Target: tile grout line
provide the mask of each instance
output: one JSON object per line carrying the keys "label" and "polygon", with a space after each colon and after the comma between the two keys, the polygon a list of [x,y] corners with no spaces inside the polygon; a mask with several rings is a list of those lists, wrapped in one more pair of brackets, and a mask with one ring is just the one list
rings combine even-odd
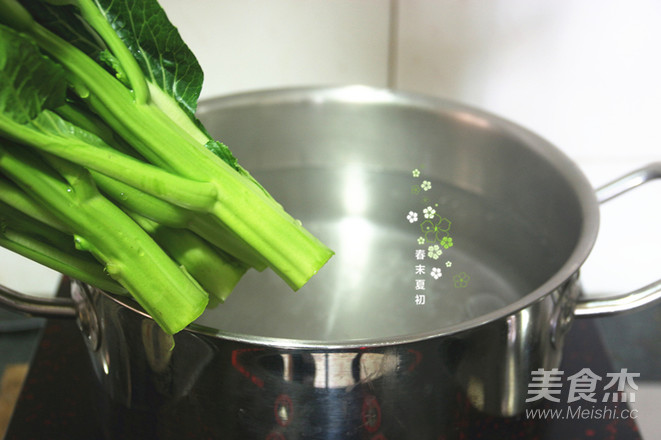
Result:
{"label": "tile grout line", "polygon": [[388,49],[386,86],[391,89],[395,89],[397,80],[398,31],[399,23],[399,0],[390,0],[389,9],[388,38]]}

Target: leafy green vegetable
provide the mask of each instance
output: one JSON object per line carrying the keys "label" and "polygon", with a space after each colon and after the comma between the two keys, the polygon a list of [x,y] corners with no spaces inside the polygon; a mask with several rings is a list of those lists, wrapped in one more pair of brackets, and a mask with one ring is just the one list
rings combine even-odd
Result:
{"label": "leafy green vegetable", "polygon": [[36,117],[42,110],[64,102],[66,89],[65,70],[60,66],[41,54],[31,42],[10,29],[3,28],[0,44],[0,81],[3,85],[0,95],[0,111],[3,116],[11,118],[21,125],[27,123]]}
{"label": "leafy green vegetable", "polygon": [[[184,268],[180,267],[133,221],[120,209],[97,191],[88,172],[75,164],[50,156],[48,163],[20,146],[7,144],[0,146],[0,170],[50,210],[73,230],[76,247],[89,252],[105,264],[105,269],[110,276],[126,288],[164,330],[174,333],[180,330],[203,311],[208,302],[208,295],[193,281]],[[178,311],[165,317],[159,304],[166,305]]]}
{"label": "leafy green vegetable", "polygon": [[6,248],[82,281],[92,284],[111,293],[124,294],[128,293],[105,273],[102,265],[87,253],[77,252],[69,234],[38,221],[7,204],[0,202],[0,245]]}
{"label": "leafy green vegetable", "polygon": [[[196,318],[208,304],[223,302],[248,267],[273,269],[296,291],[332,257],[332,251],[299,225],[239,164],[227,146],[212,138],[194,115],[203,77],[199,64],[155,0],[50,0],[0,0],[0,184],[11,190],[0,205],[3,233],[1,244],[63,272],[115,291],[128,290],[165,330],[174,334]],[[74,249],[63,244],[67,237],[77,243]],[[55,230],[56,242],[44,236]]]}
{"label": "leafy green vegetable", "polygon": [[[117,41],[117,51],[122,51],[122,59],[127,59],[122,65],[127,65],[134,59],[144,76],[144,80],[152,84],[175,100],[191,119],[194,115],[203,81],[203,73],[194,55],[184,43],[175,27],[170,24],[164,11],[157,2],[97,0],[98,8],[84,7],[85,1],[78,4],[90,11],[88,16],[99,13],[105,20],[95,27],[97,31],[107,23],[116,35],[110,34],[106,42]],[[112,44],[113,53],[116,47]],[[127,53],[123,52],[126,47]]]}

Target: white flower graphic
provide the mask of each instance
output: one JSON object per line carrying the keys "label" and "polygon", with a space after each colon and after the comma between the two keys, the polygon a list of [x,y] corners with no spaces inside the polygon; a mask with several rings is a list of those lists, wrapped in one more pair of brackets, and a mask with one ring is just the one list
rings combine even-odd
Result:
{"label": "white flower graphic", "polygon": [[429,206],[423,210],[423,214],[426,219],[432,219],[434,216],[436,212],[435,209],[430,206]]}
{"label": "white flower graphic", "polygon": [[418,215],[417,213],[413,211],[409,211],[408,215],[407,216],[407,220],[411,223],[413,223],[417,221],[418,219]]}
{"label": "white flower graphic", "polygon": [[434,279],[439,279],[441,276],[442,278],[442,272],[440,268],[434,267],[433,267],[430,274]]}
{"label": "white flower graphic", "polygon": [[432,186],[430,181],[425,180],[421,183],[421,187],[424,191],[428,191]]}
{"label": "white flower graphic", "polygon": [[412,176],[416,178],[420,176],[420,171],[418,169],[414,169],[412,172]]}
{"label": "white flower graphic", "polygon": [[423,245],[425,243],[425,239],[424,237],[420,237],[417,239],[417,243],[420,245]]}
{"label": "white flower graphic", "polygon": [[439,246],[437,245],[433,245],[428,247],[428,250],[427,255],[431,258],[435,260],[439,258],[442,254],[443,252]]}
{"label": "white flower graphic", "polygon": [[450,261],[446,261],[445,265],[447,266],[445,267],[449,267],[448,268],[452,266],[452,262]]}

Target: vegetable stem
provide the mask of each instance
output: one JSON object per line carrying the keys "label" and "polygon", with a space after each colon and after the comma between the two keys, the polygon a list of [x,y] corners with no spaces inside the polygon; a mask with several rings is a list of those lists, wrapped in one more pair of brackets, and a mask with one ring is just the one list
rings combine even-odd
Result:
{"label": "vegetable stem", "polygon": [[77,0],[76,2],[84,18],[89,24],[99,35],[108,46],[113,54],[119,61],[127,76],[133,92],[136,104],[147,104],[150,94],[145,79],[139,66],[134,58],[109,24],[107,19],[99,8],[91,0]]}
{"label": "vegetable stem", "polygon": [[92,284],[101,289],[108,292],[121,295],[127,295],[126,290],[107,275],[99,263],[69,252],[65,252],[61,248],[47,244],[41,240],[28,234],[17,231],[7,226],[0,234],[0,246],[66,275],[86,283]]}
{"label": "vegetable stem", "polygon": [[232,258],[211,246],[197,235],[187,230],[170,228],[159,224],[135,213],[128,214],[144,229],[180,264],[186,267],[188,271],[213,298],[215,303],[224,302],[246,271],[248,267],[239,263]]}
{"label": "vegetable stem", "polygon": [[99,138],[95,145],[76,139],[61,138],[53,135],[54,130],[60,129],[66,132],[67,127],[57,127],[63,121],[53,113],[46,111],[30,124],[18,124],[0,113],[0,132],[20,142],[29,143],[45,152],[53,154],[112,177],[123,179],[124,182],[162,199],[187,208],[201,210],[208,210],[216,200],[216,189],[213,184],[183,178],[124,154],[104,145]]}
{"label": "vegetable stem", "polygon": [[39,158],[18,146],[0,145],[0,170],[45,205],[64,222],[71,225],[77,232],[75,236],[77,248],[91,252],[98,260],[103,261],[107,273],[134,295],[134,297],[167,333],[177,333],[203,312],[208,302],[207,293],[153,241],[150,236],[119,208],[94,189],[91,177],[85,175],[85,171],[73,164],[54,157],[49,157],[49,163],[66,176],[66,183]]}

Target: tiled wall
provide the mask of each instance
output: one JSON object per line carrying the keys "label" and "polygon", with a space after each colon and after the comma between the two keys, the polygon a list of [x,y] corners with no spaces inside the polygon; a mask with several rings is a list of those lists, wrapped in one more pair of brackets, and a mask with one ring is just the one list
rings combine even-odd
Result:
{"label": "tiled wall", "polygon": [[[600,0],[354,0],[160,0],[169,15],[199,59],[206,75],[203,97],[263,88],[318,84],[363,84],[419,92],[459,100],[504,116],[546,137],[573,158],[596,186],[650,161],[661,161],[661,48],[661,3],[654,0]],[[618,292],[659,277],[658,251],[661,219],[661,184],[656,183],[604,206],[600,239],[584,270],[584,283],[590,291]],[[24,278],[34,283],[29,290],[43,290],[41,276],[15,267],[14,260],[1,253],[0,282]]]}

